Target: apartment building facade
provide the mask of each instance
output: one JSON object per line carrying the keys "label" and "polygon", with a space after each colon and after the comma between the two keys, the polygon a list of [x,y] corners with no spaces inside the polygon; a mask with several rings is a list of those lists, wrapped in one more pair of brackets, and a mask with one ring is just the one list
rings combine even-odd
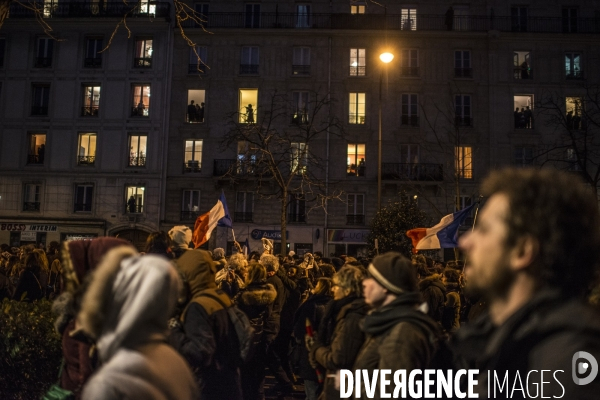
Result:
{"label": "apartment building facade", "polygon": [[[259,249],[261,236],[277,237],[280,226],[280,201],[259,197],[254,190],[259,183],[252,176],[227,177],[230,167],[243,158],[244,143],[222,144],[234,125],[248,123],[244,118],[249,103],[255,113],[253,124],[267,111],[275,93],[285,95],[289,103],[288,120],[277,127],[283,136],[295,122],[310,115],[312,93],[330,97],[333,101],[328,110],[330,117],[343,121],[344,135],[323,134],[310,145],[310,154],[325,162],[321,176],[331,193],[338,188],[344,192],[340,199],[327,202],[326,208],[302,214],[311,207],[291,196],[287,212],[289,249],[298,252],[322,250],[325,254],[365,254],[369,222],[377,212],[378,190],[383,204],[396,198],[401,191],[414,198],[435,219],[477,201],[479,183],[491,169],[509,165],[526,166],[550,162],[561,168],[569,165],[569,149],[563,149],[560,127],[554,126],[548,113],[539,113],[537,105],[554,96],[560,113],[575,113],[585,88],[598,83],[599,2],[529,2],[526,6],[497,1],[477,2],[461,5],[423,0],[412,4],[351,1],[263,2],[197,2],[192,5],[203,20],[185,24],[185,33],[197,47],[192,50],[177,33],[174,48],[165,229],[176,222],[192,225],[195,216],[213,206],[222,190],[226,194],[237,241],[249,240],[251,249]],[[232,233],[220,227],[210,247],[231,247]],[[190,102],[202,103],[201,117],[190,121]],[[383,51],[395,56],[388,65],[378,59]],[[382,145],[380,186],[378,180],[380,125]],[[559,160],[546,156],[553,147]]]}
{"label": "apartment building facade", "polygon": [[[0,105],[2,147],[0,159],[0,242],[14,245],[110,235],[124,237],[141,246],[148,233],[159,228],[161,195],[164,190],[164,140],[167,128],[169,74],[172,40],[169,3],[158,3],[132,8],[121,3],[43,2],[38,13],[15,4],[0,31],[0,48],[2,55]],[[127,26],[115,31],[116,26],[127,12]],[[36,18],[41,19],[49,28],[48,35]]]}

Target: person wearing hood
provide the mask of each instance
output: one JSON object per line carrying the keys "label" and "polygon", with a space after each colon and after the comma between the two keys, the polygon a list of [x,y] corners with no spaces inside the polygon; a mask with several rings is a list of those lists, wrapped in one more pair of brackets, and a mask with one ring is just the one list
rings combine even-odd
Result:
{"label": "person wearing hood", "polygon": [[239,342],[235,329],[226,309],[233,304],[228,294],[217,288],[215,281],[216,267],[208,252],[201,250],[191,250],[185,252],[176,262],[179,271],[188,285],[188,290],[191,298],[179,319],[171,318],[169,342],[188,362],[194,371],[202,399],[226,399],[231,400],[242,399],[241,385],[239,367],[241,363]]}
{"label": "person wearing hood", "polygon": [[269,322],[272,317],[272,308],[277,295],[275,288],[266,282],[267,274],[265,267],[255,262],[250,264],[246,281],[246,285],[237,295],[234,300],[238,307],[248,316],[250,323],[254,329],[254,354],[244,365],[241,369],[241,379],[244,396],[244,400],[264,399],[264,386],[267,344],[273,341],[276,333],[269,330]]}
{"label": "person wearing hood", "polygon": [[[365,301],[373,310],[365,317],[362,328],[367,337],[351,370],[366,370],[371,378],[374,370],[388,369],[393,371],[406,370],[407,377],[413,369],[426,369],[437,349],[441,334],[437,323],[419,309],[422,301],[417,282],[416,271],[410,260],[397,252],[389,252],[374,258],[368,269],[369,277],[363,280],[363,290]],[[378,400],[381,392],[380,380],[376,381],[374,393]],[[361,389],[362,399],[367,397],[363,380]]]}
{"label": "person wearing hood", "polygon": [[427,304],[428,308],[427,314],[438,323],[441,323],[444,307],[446,300],[446,288],[442,279],[442,274],[431,273],[427,276],[421,276],[421,279],[419,283],[419,288],[424,300]]}
{"label": "person wearing hood", "polygon": [[361,286],[364,276],[360,269],[345,264],[334,276],[332,288],[333,292],[333,301],[328,304],[325,310],[324,315],[318,330],[317,339],[309,348],[310,358],[327,370],[322,399],[339,399],[339,393],[335,388],[336,380],[329,377],[341,369],[350,369],[353,365],[357,355],[365,339],[365,335],[360,329],[360,323],[367,314],[369,307],[362,296]]}
{"label": "person wearing hood", "polygon": [[168,233],[173,245],[173,253],[175,258],[178,258],[182,255],[187,251],[190,250],[189,245],[192,240],[192,230],[188,227],[184,225],[179,226],[174,226]]}
{"label": "person wearing hood", "polygon": [[215,248],[213,251],[213,261],[214,259],[216,265],[217,271],[218,272],[227,266],[227,261],[225,257],[225,250],[222,248]]}
{"label": "person wearing hood", "polygon": [[83,332],[95,342],[102,367],[92,376],[84,387],[82,398],[88,400],[122,399],[169,400],[190,400],[196,398],[197,388],[191,371],[182,356],[166,343],[168,329],[167,322],[175,307],[182,284],[178,274],[173,265],[162,257],[154,255],[141,256],[129,246],[115,248],[108,252],[94,273],[89,287],[84,296],[81,309],[77,317]]}
{"label": "person wearing hood", "polygon": [[83,297],[88,285],[86,278],[95,270],[102,259],[110,249],[120,246],[131,246],[126,240],[109,237],[103,237],[91,240],[81,240],[65,242],[61,250],[62,266],[62,274],[65,288],[63,293],[54,301],[52,309],[57,318],[54,325],[56,330],[62,337],[62,349],[64,361],[63,371],[60,378],[60,386],[64,389],[72,391],[76,399],[80,399],[83,386],[93,371],[95,362],[90,354],[90,343],[81,336],[81,329],[76,326],[76,316],[80,309]]}

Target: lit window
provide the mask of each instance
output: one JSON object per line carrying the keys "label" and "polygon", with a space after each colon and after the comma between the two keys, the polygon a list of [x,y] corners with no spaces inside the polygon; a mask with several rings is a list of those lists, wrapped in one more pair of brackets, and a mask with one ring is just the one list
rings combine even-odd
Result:
{"label": "lit window", "polygon": [[402,30],[417,30],[417,10],[413,8],[402,8],[401,11],[401,22]]}
{"label": "lit window", "polygon": [[145,195],[145,187],[133,186],[126,186],[126,213],[141,213],[144,211]]}
{"label": "lit window", "polygon": [[201,170],[202,153],[203,141],[201,140],[185,140],[184,163],[184,167],[186,172],[200,172]]}
{"label": "lit window", "polygon": [[100,93],[101,87],[99,86],[89,85],[91,86],[83,86],[83,103],[82,116],[98,116],[99,109]]}
{"label": "lit window", "polygon": [[533,95],[515,95],[514,98],[514,127],[517,129],[533,129],[533,116],[532,112],[533,108]]}
{"label": "lit window", "polygon": [[366,76],[366,49],[352,48],[350,50],[350,76]]}
{"label": "lit window", "polygon": [[129,135],[129,145],[130,149],[128,166],[142,167],[146,165],[147,145],[147,135]]}
{"label": "lit window", "polygon": [[365,144],[348,144],[347,159],[347,176],[365,176],[366,169],[366,165],[365,161],[366,157]]}
{"label": "lit window", "polygon": [[304,91],[301,92],[293,92],[293,99],[292,108],[293,106],[292,115],[292,123],[297,124],[308,124],[308,99],[309,93]]}
{"label": "lit window", "polygon": [[79,145],[77,161],[78,165],[92,165],[95,163],[96,151],[96,133],[80,133],[79,136]]}
{"label": "lit window", "polygon": [[46,134],[33,133],[28,135],[28,141],[29,139],[28,148],[28,153],[27,164],[37,164],[44,165],[46,142]]}
{"label": "lit window", "polygon": [[188,90],[186,122],[193,123],[203,123],[205,119],[205,90]]}
{"label": "lit window", "polygon": [[200,190],[184,190],[182,198],[181,220],[195,220],[199,216],[200,212]]}
{"label": "lit window", "polygon": [[356,4],[351,5],[350,8],[350,13],[353,14],[365,14],[366,10],[366,4],[361,2],[356,2]]}
{"label": "lit window", "polygon": [[90,212],[92,208],[93,190],[93,184],[82,184],[80,185],[76,185],[75,189],[74,204],[74,212]]}
{"label": "lit window", "polygon": [[258,89],[239,89],[239,123],[255,123],[258,119],[257,107],[258,99]]}
{"label": "lit window", "polygon": [[254,151],[250,148],[249,142],[245,141],[239,141],[237,147],[237,173],[242,175],[247,174],[251,174],[255,172],[256,160],[256,155]]}
{"label": "lit window", "polygon": [[583,115],[583,111],[584,106],[582,97],[566,97],[565,101],[566,105],[566,113],[565,120],[567,129],[572,130],[579,130],[585,128],[585,120],[582,119]]}
{"label": "lit window", "polygon": [[460,146],[455,148],[455,157],[456,173],[458,178],[467,179],[473,179],[472,170],[472,149],[473,148],[469,147]]}
{"label": "lit window", "polygon": [[150,85],[133,85],[133,101],[132,116],[141,116],[145,117],[149,116],[150,98]]}
{"label": "lit window", "polygon": [[305,174],[307,169],[308,151],[308,145],[305,143],[291,143],[291,170],[292,174]]}
{"label": "lit window", "polygon": [[531,55],[529,51],[514,51],[513,54],[513,71],[514,79],[533,79],[533,72],[531,66]]}
{"label": "lit window", "polygon": [[577,53],[565,53],[565,67],[566,79],[581,79],[583,78],[581,58],[581,54]]}
{"label": "lit window", "polygon": [[135,44],[135,48],[134,65],[135,68],[150,68],[152,65],[153,44],[153,39],[138,39]]}
{"label": "lit window", "polygon": [[365,124],[365,93],[349,93],[349,124]]}

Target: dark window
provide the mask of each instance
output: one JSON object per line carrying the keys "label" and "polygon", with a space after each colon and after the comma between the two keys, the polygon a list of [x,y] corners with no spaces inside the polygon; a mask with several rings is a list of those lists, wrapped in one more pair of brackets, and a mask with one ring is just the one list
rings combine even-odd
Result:
{"label": "dark window", "polygon": [[581,54],[577,53],[565,53],[565,67],[566,79],[583,79],[583,75],[581,58]]}
{"label": "dark window", "polygon": [[456,50],[455,53],[455,77],[464,78],[472,78],[471,56],[471,52],[467,50]]}
{"label": "dark window", "polygon": [[245,28],[260,28],[260,4],[245,4]]}
{"label": "dark window", "polygon": [[296,28],[307,28],[311,27],[311,9],[310,5],[304,4],[296,4],[296,12],[297,16],[296,21]]}
{"label": "dark window", "polygon": [[512,31],[521,32],[527,31],[528,25],[527,27],[528,19],[528,7],[511,7],[511,25]]}
{"label": "dark window", "polygon": [[5,51],[5,45],[6,41],[5,38],[0,38],[0,67],[4,67]]}
{"label": "dark window", "polygon": [[188,71],[189,74],[202,74],[206,73],[208,69],[206,64],[207,62],[207,47],[203,46],[198,46],[190,48],[189,60]]}
{"label": "dark window", "polygon": [[80,185],[75,186],[74,212],[90,212],[92,208],[93,189],[93,185],[89,184],[84,184]]}
{"label": "dark window", "polygon": [[568,33],[576,33],[578,30],[578,8],[565,7],[562,11],[562,18],[563,32]]}
{"label": "dark window", "polygon": [[401,69],[401,76],[419,76],[418,50],[414,49],[408,49],[402,50]]}
{"label": "dark window", "polygon": [[516,147],[515,150],[515,166],[520,167],[525,167],[529,166],[533,164],[533,148],[529,147]]}
{"label": "dark window", "polygon": [[103,50],[103,38],[86,38],[86,50],[84,62],[84,67],[89,68],[98,68],[102,66],[102,55],[101,51]]}
{"label": "dark window", "polygon": [[200,190],[184,190],[183,193],[181,213],[181,220],[195,220],[200,214],[199,210],[200,204]]}
{"label": "dark window", "polygon": [[54,40],[50,38],[41,37],[37,39],[37,43],[36,56],[34,62],[34,67],[39,68],[49,68],[52,64],[52,60]]}
{"label": "dark window", "polygon": [[259,60],[259,48],[255,46],[243,46],[242,51],[240,69],[240,74],[258,74]]}
{"label": "dark window", "polygon": [[32,88],[32,106],[31,115],[48,116],[49,97],[50,85],[44,84],[35,84]]}
{"label": "dark window", "polygon": [[40,211],[41,195],[41,185],[37,184],[25,184],[23,190],[23,211]]}
{"label": "dark window", "polygon": [[208,26],[209,10],[209,4],[203,3],[195,3],[194,6],[195,13],[194,18],[195,16],[195,21],[194,26],[198,28],[199,27],[205,28]]}
{"label": "dark window", "polygon": [[306,222],[306,202],[303,196],[299,194],[289,194],[288,215],[288,222]]}
{"label": "dark window", "polygon": [[402,108],[401,123],[402,125],[419,126],[418,111],[418,94],[402,94]]}
{"label": "dark window", "polygon": [[293,50],[293,60],[292,71],[293,75],[310,75],[310,47],[295,47]]}
{"label": "dark window", "polygon": [[234,217],[234,222],[253,222],[253,208],[254,192],[236,192],[236,201]]}
{"label": "dark window", "polygon": [[347,194],[347,212],[346,216],[348,225],[365,225],[364,204],[364,194]]}
{"label": "dark window", "polygon": [[300,92],[293,92],[293,102],[292,123],[299,124],[308,124],[308,119],[309,113],[308,106],[309,102],[308,97],[309,97],[309,93],[305,91]]}
{"label": "dark window", "polygon": [[455,121],[458,126],[471,126],[472,122],[471,117],[471,95],[455,95]]}

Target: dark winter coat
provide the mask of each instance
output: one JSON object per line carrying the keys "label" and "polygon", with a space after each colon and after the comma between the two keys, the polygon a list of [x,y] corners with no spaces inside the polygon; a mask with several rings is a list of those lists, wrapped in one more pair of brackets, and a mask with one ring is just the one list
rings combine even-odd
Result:
{"label": "dark winter coat", "polygon": [[437,274],[434,274],[419,281],[419,288],[424,300],[428,306],[428,310],[427,314],[437,322],[441,323],[442,315],[446,299],[446,291],[444,283],[441,280],[441,275]]}
{"label": "dark winter coat", "polygon": [[15,291],[13,295],[13,299],[20,301],[22,296],[26,293],[24,300],[31,302],[35,300],[41,300],[44,296],[44,289],[40,282],[39,276],[36,276],[35,272],[31,269],[27,269],[22,272],[19,278]]}
{"label": "dark winter coat", "polygon": [[[408,376],[413,369],[426,369],[437,348],[440,335],[438,324],[425,314],[416,309],[422,297],[419,292],[406,292],[387,305],[371,312],[364,320],[362,329],[367,334],[367,338],[358,355],[352,370],[363,369],[367,370],[371,377],[375,369],[385,369],[396,370],[405,369]],[[375,388],[375,400],[380,398],[379,379]],[[367,399],[363,381],[361,392],[362,398]]]}
{"label": "dark winter coat", "polygon": [[[530,302],[515,313],[499,327],[494,327],[487,312],[479,319],[460,329],[453,338],[452,345],[456,358],[461,362],[455,368],[479,368],[480,372],[475,393],[479,393],[479,398],[487,399],[487,371],[496,371],[497,376],[503,376],[508,370],[510,388],[514,385],[517,370],[525,387],[527,372],[535,370],[551,370],[544,375],[544,397],[561,397],[567,399],[597,399],[600,391],[600,378],[586,385],[577,385],[572,378],[573,368],[577,363],[573,359],[576,353],[582,351],[590,353],[596,360],[600,360],[600,316],[597,310],[579,300],[562,298],[557,292],[545,290],[537,294]],[[536,393],[536,388],[531,384],[540,385],[541,375],[533,372],[529,381],[531,394]],[[512,398],[522,398],[522,392],[516,390]],[[501,394],[497,391],[497,398],[506,398],[505,393]],[[558,372],[553,376],[558,369],[565,372]]]}
{"label": "dark winter coat", "polygon": [[306,324],[306,319],[310,320],[314,331],[318,332],[320,329],[320,323],[325,311],[326,305],[333,299],[329,296],[318,294],[310,297],[299,307],[294,317],[293,334],[296,344],[294,351],[295,356],[295,360],[299,368],[299,375],[304,379],[317,381],[317,376],[315,371],[310,365],[308,358],[308,353],[305,346]]}
{"label": "dark winter coat", "polygon": [[301,293],[298,291],[298,287],[296,282],[287,276],[287,274],[284,268],[280,267],[276,274],[281,281],[283,286],[283,304],[280,317],[281,330],[292,331],[295,311],[296,312],[300,304]]}
{"label": "dark winter coat", "polygon": [[283,283],[277,274],[267,277],[267,283],[271,284],[275,289],[277,293],[277,296],[273,305],[272,314],[273,312],[273,317],[270,322],[269,331],[276,332],[276,336],[278,334],[280,329],[280,325],[281,313],[285,299],[285,295]]}
{"label": "dark winter coat", "polygon": [[193,370],[200,390],[200,398],[207,399],[227,398],[233,400],[242,399],[241,385],[239,368],[240,362],[240,351],[236,332],[225,308],[215,300],[203,295],[208,294],[219,298],[228,307],[233,303],[227,294],[216,287],[215,279],[216,269],[214,263],[207,252],[200,250],[189,250],[176,260],[180,272],[188,283],[190,294],[192,298],[181,317],[182,325],[172,328],[169,340],[170,344],[183,355]]}
{"label": "dark winter coat", "polygon": [[[365,340],[365,334],[360,328],[360,324],[367,313],[369,308],[362,297],[360,298],[355,298],[349,303],[342,306],[337,313],[332,313],[331,317],[334,327],[330,337],[326,339],[326,343],[319,344],[312,349],[312,354],[315,361],[327,370],[322,398],[327,399],[339,399],[339,390],[335,390],[335,379],[327,376],[331,375],[335,375],[336,371],[342,369],[351,369],[362,346]],[[328,321],[323,319],[320,326],[321,331],[327,328]],[[334,300],[328,307],[336,308],[334,304],[343,300]]]}
{"label": "dark winter coat", "polygon": [[277,295],[274,287],[270,284],[257,282],[250,284],[245,288],[235,297],[234,301],[237,305],[248,317],[252,326],[255,331],[255,345],[271,342],[274,338],[274,332],[269,331],[269,327],[273,325],[269,323],[272,316],[272,308]]}

